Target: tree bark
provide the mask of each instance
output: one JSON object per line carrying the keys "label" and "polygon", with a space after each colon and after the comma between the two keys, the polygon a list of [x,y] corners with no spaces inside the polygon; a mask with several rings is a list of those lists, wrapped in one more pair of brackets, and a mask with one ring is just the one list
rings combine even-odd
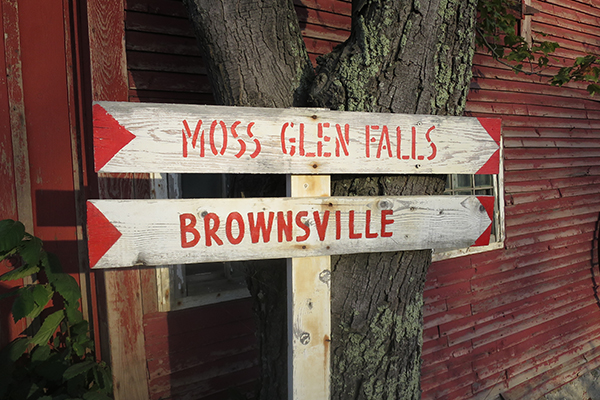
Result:
{"label": "tree bark", "polygon": [[[291,0],[184,0],[205,62],[217,104],[226,105],[282,108],[305,105],[314,72],[301,36],[297,16]],[[248,288],[254,301],[260,351],[259,365],[261,372],[259,384],[261,399],[287,399],[287,315],[286,266],[285,259],[246,263]],[[286,197],[285,175],[242,175],[229,176],[228,183],[230,197],[256,197],[275,196]]]}
{"label": "tree bark", "polygon": [[[352,31],[349,40],[320,59],[316,77],[308,90],[312,75],[291,0],[240,1],[236,0],[185,0],[188,4],[219,104],[279,107],[311,105],[339,110],[456,115],[463,113],[471,77],[476,0],[438,0],[418,1],[353,0],[352,8]],[[428,250],[408,252],[348,255],[332,258],[332,399],[420,399],[420,363],[422,336],[422,291],[432,253]],[[259,335],[261,346],[261,399],[282,399],[287,397],[285,352],[287,337],[284,333],[286,320],[285,272],[260,267],[251,271],[250,288],[259,318]],[[332,195],[400,195],[441,194],[444,189],[444,176],[366,176],[332,176]],[[250,184],[235,184],[247,197],[266,194],[255,192],[258,181],[245,178]]]}
{"label": "tree bark", "polygon": [[[351,36],[345,44],[319,60],[316,79],[309,95],[311,104],[340,110],[452,115],[463,113],[471,77],[476,0],[454,1],[400,2],[360,0],[353,2]],[[333,399],[419,399],[422,337],[422,293],[428,267],[431,261],[431,251],[423,251],[339,256],[332,259],[332,361],[331,390]],[[333,177],[333,195],[403,195],[442,194],[445,186],[444,176],[397,176],[381,177]]]}

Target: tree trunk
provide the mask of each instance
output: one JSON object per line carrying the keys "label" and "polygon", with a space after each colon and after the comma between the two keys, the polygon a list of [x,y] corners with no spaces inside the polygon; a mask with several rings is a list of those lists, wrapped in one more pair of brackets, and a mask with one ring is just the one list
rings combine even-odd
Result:
{"label": "tree trunk", "polygon": [[[220,104],[278,107],[310,105],[338,110],[457,115],[463,111],[470,82],[476,0],[454,1],[431,0],[419,1],[354,0],[352,8],[352,33],[348,41],[320,59],[316,77],[308,92],[312,72],[300,34],[292,1],[280,0],[186,0],[217,97]],[[422,251],[338,256],[332,259],[332,399],[418,399],[420,395],[420,363],[422,336],[422,291],[432,252]],[[251,271],[250,288],[259,318],[259,333],[261,348],[261,399],[282,399],[287,397],[285,271],[266,268]],[[332,195],[400,195],[441,194],[444,188],[444,176],[369,176],[368,177],[332,176]],[[257,192],[258,181],[246,177],[235,184],[248,197],[266,194]]]}
{"label": "tree trunk", "polygon": [[[291,0],[184,0],[193,24],[217,103],[222,105],[282,108],[305,105],[309,87],[315,74],[302,39],[296,13]],[[287,315],[286,266],[285,259],[246,263],[248,285],[254,304],[260,350],[260,399],[287,399]],[[281,175],[241,175],[229,176],[228,183],[230,197],[258,197],[273,196],[286,197],[285,176]]]}

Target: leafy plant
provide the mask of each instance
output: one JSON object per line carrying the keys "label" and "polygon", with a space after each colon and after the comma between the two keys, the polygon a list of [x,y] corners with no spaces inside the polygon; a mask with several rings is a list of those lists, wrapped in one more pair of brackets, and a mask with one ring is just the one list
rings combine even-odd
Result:
{"label": "leafy plant", "polygon": [[53,254],[45,252],[40,239],[26,232],[22,222],[3,219],[0,223],[0,261],[5,260],[13,266],[12,270],[0,276],[0,281],[18,280],[30,276],[36,276],[35,283],[23,286],[0,296],[1,299],[13,296],[12,315],[15,323],[24,318],[31,322],[29,328],[33,333],[28,336],[24,333],[0,351],[0,398],[8,400],[34,399],[51,400],[83,399],[88,400],[108,400],[112,394],[112,380],[109,368],[104,362],[97,362],[93,352],[94,343],[89,337],[88,323],[79,310],[80,289],[75,279],[62,271],[58,258]]}
{"label": "leafy plant", "polygon": [[[560,47],[558,43],[547,41],[535,41],[530,45],[525,38],[515,33],[518,22],[516,14],[521,14],[522,1],[510,0],[483,0],[478,2],[479,22],[477,28],[476,42],[478,46],[486,48],[496,60],[509,67],[516,73],[523,73],[527,75],[541,75],[544,70],[548,68],[552,54]],[[563,67],[549,79],[552,85],[561,86],[571,81],[588,82],[587,89],[591,96],[600,92],[600,59],[597,55],[589,54],[585,56],[576,58],[572,66]],[[530,67],[525,69],[524,65]]]}

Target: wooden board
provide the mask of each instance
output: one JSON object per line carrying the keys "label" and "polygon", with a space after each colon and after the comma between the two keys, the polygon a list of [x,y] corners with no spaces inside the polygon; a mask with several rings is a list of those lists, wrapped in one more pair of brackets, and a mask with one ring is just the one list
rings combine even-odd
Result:
{"label": "wooden board", "polygon": [[[288,360],[288,400],[330,400],[330,369],[331,313],[330,306],[331,264],[329,256],[288,259],[288,341],[289,345]],[[295,175],[289,177],[288,187],[290,196],[294,198],[330,195],[330,176],[321,176]]]}
{"label": "wooden board", "polygon": [[431,173],[498,174],[500,152],[500,119],[332,111],[320,109],[286,109],[110,102],[99,102],[94,104],[94,132],[95,166],[97,172],[234,173],[330,174],[335,173]]}
{"label": "wooden board", "polygon": [[494,199],[490,196],[407,196],[403,197],[329,197],[305,198],[213,199],[147,200],[88,200],[88,242],[91,267],[99,268],[260,259],[438,248],[464,248],[473,245],[485,245],[489,241]]}

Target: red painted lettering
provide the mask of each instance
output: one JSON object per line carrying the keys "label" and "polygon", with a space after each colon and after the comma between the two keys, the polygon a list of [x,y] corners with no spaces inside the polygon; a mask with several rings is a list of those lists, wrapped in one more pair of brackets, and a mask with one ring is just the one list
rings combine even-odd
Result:
{"label": "red painted lettering", "polygon": [[336,142],[336,148],[335,153],[338,158],[340,155],[340,146],[345,155],[348,156],[349,154],[348,145],[349,147],[349,124],[344,124],[344,136],[342,133],[341,126],[338,124],[336,124],[337,135]]}
{"label": "red painted lettering", "polygon": [[378,234],[375,232],[370,232],[371,216],[371,210],[366,210],[366,220],[365,224],[366,228],[365,235],[366,238],[374,238],[378,237]]}
{"label": "red painted lettering", "polygon": [[399,127],[398,126],[396,130],[397,136],[396,134],[397,142],[397,158],[400,159],[402,158],[401,151],[401,143],[402,139],[401,132],[401,128]]}
{"label": "red painted lettering", "polygon": [[305,136],[304,129],[304,124],[302,123],[300,123],[299,128],[299,154],[300,156],[304,156],[305,155],[304,140],[304,134]]}
{"label": "red painted lettering", "polygon": [[318,211],[314,211],[313,216],[314,214],[314,219],[316,228],[319,236],[320,241],[324,241],[329,219],[330,214],[330,210],[326,210],[323,215],[323,219],[321,220],[320,216]]}
{"label": "red painted lettering", "polygon": [[341,211],[337,211],[335,212],[336,226],[336,240],[340,240],[341,238]]}
{"label": "red painted lettering", "polygon": [[[211,247],[213,239],[218,245],[223,245],[222,241],[217,235],[217,231],[220,225],[220,220],[218,216],[214,213],[209,213],[204,216],[205,242],[207,247]],[[212,226],[210,225],[212,220]]]}
{"label": "red painted lettering", "polygon": [[251,129],[255,124],[254,122],[250,122],[247,127],[247,135],[254,141],[255,145],[255,151],[249,156],[253,159],[257,157],[260,154],[261,150],[261,146],[260,142],[256,139],[251,131]]}
{"label": "red painted lettering", "polygon": [[435,126],[433,126],[427,131],[426,136],[426,138],[428,142],[430,145],[432,152],[427,158],[429,160],[431,160],[435,158],[437,154],[437,148],[435,144],[433,142],[430,137],[431,132],[435,129]]}
{"label": "red painted lettering", "polygon": [[285,237],[288,242],[292,240],[292,211],[287,211],[284,217],[283,211],[277,211],[277,227],[278,239],[277,239],[279,243],[283,242],[283,235],[285,232]]}
{"label": "red painted lettering", "polygon": [[353,210],[349,211],[349,238],[352,239],[358,239],[362,237],[362,233],[355,233],[355,212],[356,211]]}
{"label": "red painted lettering", "polygon": [[244,153],[245,153],[247,145],[246,144],[239,136],[237,133],[236,129],[239,124],[241,124],[241,121],[237,121],[235,122],[234,122],[231,128],[231,132],[233,137],[237,140],[240,146],[240,150],[235,156],[237,159],[241,158]]}
{"label": "red painted lettering", "polygon": [[377,153],[377,158],[381,158],[381,151],[387,149],[388,153],[388,155],[391,159],[393,157],[391,148],[389,135],[388,128],[385,124],[382,129],[381,137],[380,138],[379,145]]}
{"label": "red painted lettering", "polygon": [[[183,156],[184,158],[188,156],[188,142],[191,138],[191,147],[195,149],[197,145],[197,141],[200,131],[202,124],[202,120],[199,120],[196,126],[193,136],[192,135],[190,127],[187,121],[183,120],[184,129],[182,130],[183,138]],[[204,157],[204,132],[203,130],[200,136],[200,157]]]}
{"label": "red painted lettering", "polygon": [[296,216],[295,221],[297,226],[302,229],[305,233],[305,234],[301,236],[297,236],[296,239],[297,242],[305,241],[309,237],[310,233],[310,229],[302,220],[303,216],[304,218],[308,216],[308,212],[306,211],[300,211]]}
{"label": "red painted lettering", "polygon": [[416,159],[416,129],[413,125],[412,130],[412,140],[411,147],[411,157],[413,160]]}
{"label": "red painted lettering", "polygon": [[251,239],[252,243],[257,243],[259,240],[262,231],[263,241],[264,243],[268,243],[270,240],[270,236],[274,218],[274,212],[269,212],[268,217],[268,221],[265,226],[265,217],[264,212],[258,212],[256,216],[256,222],[254,219],[254,213],[248,213],[249,229],[250,229]]}
{"label": "red painted lettering", "polygon": [[[227,147],[227,128],[224,122],[220,121],[214,120],[211,126],[209,136],[209,140],[212,153],[215,155],[221,154],[222,155],[224,154]],[[222,141],[221,150],[219,151],[216,146],[215,139],[215,131],[217,125],[220,125],[222,130],[222,135],[223,139]]]}
{"label": "red painted lettering", "polygon": [[[200,239],[200,234],[195,228],[196,223],[197,221],[195,215],[188,213],[179,215],[180,223],[181,245],[182,248],[188,248],[193,247],[197,245]],[[192,240],[188,241],[187,236],[188,232],[192,234]]]}
{"label": "red painted lettering", "polygon": [[369,158],[370,158],[370,126],[368,125],[366,125],[365,129],[366,153],[366,157]]}
{"label": "red painted lettering", "polygon": [[386,226],[394,223],[394,220],[386,218],[389,216],[393,215],[393,210],[382,210],[381,213],[381,237],[392,237],[393,233],[394,232],[390,232],[386,231]]}
{"label": "red painted lettering", "polygon": [[[228,240],[231,244],[236,245],[240,243],[243,239],[245,230],[245,225],[242,217],[240,213],[236,212],[233,212],[228,215],[226,222],[226,235]],[[237,222],[238,237],[233,237],[233,221]]]}
{"label": "red painted lettering", "polygon": [[318,138],[324,140],[322,141],[318,141],[317,144],[317,156],[319,157],[323,156],[324,157],[329,157],[331,156],[331,152],[323,152],[323,143],[324,142],[328,142],[332,139],[330,137],[323,134],[323,128],[329,128],[331,124],[327,123],[319,123],[318,126],[318,130],[317,134]]}
{"label": "red painted lettering", "polygon": [[[286,146],[286,137],[285,133],[287,129],[288,126],[293,128],[294,124],[286,122],[282,127],[280,137],[281,145],[283,154],[288,154],[288,152]],[[293,155],[292,152],[295,152],[295,146],[291,145],[293,146],[290,146],[290,155]]]}

